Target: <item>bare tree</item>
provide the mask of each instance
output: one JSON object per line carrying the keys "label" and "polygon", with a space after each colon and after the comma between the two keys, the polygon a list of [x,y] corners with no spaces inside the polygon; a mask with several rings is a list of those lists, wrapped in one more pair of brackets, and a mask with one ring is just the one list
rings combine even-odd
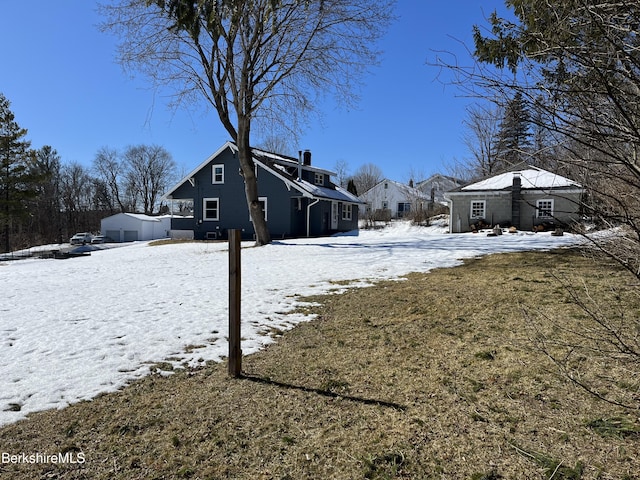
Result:
{"label": "bare tree", "polygon": [[469,162],[469,167],[472,172],[474,177],[483,177],[488,176],[498,171],[500,161],[497,154],[497,145],[496,140],[498,135],[500,120],[502,116],[501,109],[490,105],[480,104],[476,104],[467,108],[467,119],[463,122],[467,130],[463,138],[465,143],[473,157],[473,160]]}
{"label": "bare tree", "polygon": [[168,186],[169,182],[175,178],[176,166],[171,156],[163,147],[157,146],[138,145],[128,147],[123,156],[122,165],[125,171],[128,191],[134,192],[136,198],[140,199],[142,203],[142,211],[149,215],[153,214],[157,205],[159,197]]}
{"label": "bare tree", "polygon": [[96,154],[93,163],[93,169],[98,180],[106,187],[105,200],[112,213],[116,207],[123,213],[127,211],[122,194],[123,170],[117,150],[106,147],[101,147]]}
{"label": "bare tree", "polygon": [[335,164],[334,169],[336,173],[336,180],[337,184],[345,188],[348,186],[349,180],[349,174],[348,176],[349,169],[348,162],[343,159],[338,159]]}
{"label": "bare tree", "polygon": [[74,231],[82,231],[94,229],[95,225],[89,224],[88,213],[91,208],[93,195],[92,186],[92,180],[87,169],[78,163],[73,162],[62,167],[60,189],[63,211],[66,217],[67,233]]}
{"label": "bare tree", "polygon": [[271,239],[258,196],[258,189],[251,149],[251,130],[254,119],[276,122],[295,134],[299,123],[316,103],[315,95],[331,90],[348,102],[352,102],[355,82],[378,57],[373,47],[391,18],[391,10],[394,0],[371,2],[367,0],[255,0],[250,2],[237,0],[121,0],[114,4],[106,4],[101,8],[108,18],[103,27],[120,35],[119,59],[126,66],[141,70],[157,85],[170,85],[175,91],[176,101],[204,99],[215,109],[222,124],[238,146],[240,167],[244,178],[247,203],[253,220],[258,245],[269,243]]}
{"label": "bare tree", "polygon": [[266,137],[260,142],[255,146],[258,148],[269,152],[281,154],[286,155],[291,155],[294,151],[292,144],[290,139],[284,136],[280,135],[271,135]]}
{"label": "bare tree", "polygon": [[621,227],[625,241],[609,242],[590,237],[598,247],[618,261],[640,279],[640,211],[636,207],[636,199],[640,197],[640,44],[640,8],[636,3],[614,2],[591,2],[587,0],[557,0],[541,3],[534,0],[508,1],[518,21],[501,19],[495,12],[489,17],[490,26],[485,37],[479,27],[474,27],[475,57],[479,62],[471,66],[447,65],[441,58],[439,66],[448,68],[456,74],[455,81],[465,95],[476,96],[504,104],[517,94],[535,109],[530,119],[536,128],[543,129],[548,144],[543,147],[554,152],[556,171],[563,172],[583,184],[588,190],[581,207],[585,214],[600,225]]}
{"label": "bare tree", "polygon": [[382,171],[376,164],[368,163],[360,166],[351,178],[353,179],[358,193],[362,194],[374,187],[378,183],[383,180],[384,176]]}
{"label": "bare tree", "polygon": [[[544,149],[552,148],[558,170],[566,172],[586,187],[587,192],[581,204],[585,216],[597,225],[616,228],[615,235],[586,235],[599,252],[616,261],[638,280],[640,275],[640,7],[637,2],[622,2],[579,0],[556,0],[544,2],[533,0],[509,0],[506,5],[512,9],[517,19],[501,19],[495,12],[489,19],[491,27],[486,36],[476,26],[474,32],[476,65],[470,68],[450,65],[458,76],[458,83],[468,94],[507,99],[518,94],[535,108],[530,120],[545,134]],[[637,315],[628,315],[637,305],[637,285],[623,297],[613,288],[613,293],[625,307],[616,312],[604,312],[598,309],[598,298],[585,289],[568,289],[584,320],[574,331],[566,331],[564,319],[552,319],[553,331],[538,333],[538,343],[568,378],[595,395],[621,405],[637,408],[639,368],[638,327]],[[598,377],[588,378],[581,375],[584,362],[596,363],[602,366]],[[610,396],[606,390],[614,392],[626,384],[622,397]]]}

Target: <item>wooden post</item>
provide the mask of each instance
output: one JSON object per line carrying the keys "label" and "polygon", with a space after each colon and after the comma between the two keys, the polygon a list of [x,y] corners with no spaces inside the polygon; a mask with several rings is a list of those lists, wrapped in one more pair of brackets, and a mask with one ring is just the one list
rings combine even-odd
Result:
{"label": "wooden post", "polygon": [[240,323],[241,319],[240,311],[241,307],[241,230],[230,230],[229,233],[229,368],[229,375],[233,377],[240,377],[242,368],[241,333]]}

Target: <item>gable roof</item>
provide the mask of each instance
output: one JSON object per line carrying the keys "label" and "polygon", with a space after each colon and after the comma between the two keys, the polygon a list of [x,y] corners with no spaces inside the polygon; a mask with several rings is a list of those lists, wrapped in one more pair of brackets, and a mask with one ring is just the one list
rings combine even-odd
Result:
{"label": "gable roof", "polygon": [[581,185],[574,181],[567,178],[536,167],[530,167],[522,170],[506,172],[463,187],[458,190],[464,192],[475,191],[498,190],[506,190],[512,188],[514,177],[519,176],[521,180],[521,189],[544,189],[573,188],[582,189]]}
{"label": "gable roof", "polygon": [[170,218],[170,216],[168,215],[150,216],[150,215],[134,213],[126,212],[122,212],[109,216],[101,220],[111,219],[117,217],[127,217],[135,219],[140,221],[147,222],[160,222],[164,219]]}
{"label": "gable roof", "polygon": [[[279,178],[288,186],[296,190],[305,197],[312,198],[335,200],[350,203],[363,203],[361,200],[346,190],[336,185],[335,189],[312,184],[307,181],[297,177],[298,162],[285,164],[280,161],[274,163],[266,162],[264,163],[257,158],[254,150],[254,160],[256,164]],[[305,164],[304,169],[326,174],[331,176],[333,172],[327,170],[311,167]]]}
{"label": "gable roof", "polygon": [[391,185],[408,198],[423,198],[427,199],[429,197],[424,192],[418,189],[403,183],[389,179],[383,179],[371,188],[359,196],[362,197],[367,197],[369,193],[374,191],[376,189],[380,188],[381,185],[387,184]]}
{"label": "gable roof", "polygon": [[450,182],[457,186],[461,186],[463,183],[463,181],[457,178],[439,173],[435,173],[426,179],[420,181],[416,184],[416,188],[420,188],[425,185],[438,180],[445,180]]}
{"label": "gable roof", "polygon": [[[338,186],[334,189],[315,185],[298,178],[298,168],[331,176],[334,172],[309,165],[301,165],[297,158],[265,151],[252,147],[252,158],[257,165],[280,179],[288,186],[301,193],[303,197],[335,200],[350,203],[362,203],[356,196]],[[225,150],[230,149],[234,154],[238,152],[238,146],[233,142],[227,141],[221,147],[165,193],[162,198],[167,200],[181,186],[192,178]]]}

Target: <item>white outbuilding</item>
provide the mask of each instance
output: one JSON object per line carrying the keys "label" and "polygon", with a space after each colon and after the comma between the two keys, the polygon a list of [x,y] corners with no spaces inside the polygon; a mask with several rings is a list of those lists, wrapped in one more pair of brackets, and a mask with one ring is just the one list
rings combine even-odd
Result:
{"label": "white outbuilding", "polygon": [[119,242],[143,241],[168,238],[171,227],[171,216],[151,216],[143,214],[125,213],[118,213],[101,220],[101,234],[109,237],[112,241]]}

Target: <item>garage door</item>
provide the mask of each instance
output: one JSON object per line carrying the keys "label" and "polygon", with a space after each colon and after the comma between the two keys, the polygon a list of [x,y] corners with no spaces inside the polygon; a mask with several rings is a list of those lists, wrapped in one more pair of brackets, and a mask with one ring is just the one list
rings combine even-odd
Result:
{"label": "garage door", "polygon": [[105,235],[109,238],[116,242],[120,242],[121,241],[120,236],[120,231],[118,230],[106,230],[106,231]]}
{"label": "garage door", "polygon": [[138,239],[138,231],[134,230],[135,231],[129,231],[125,230],[124,233],[124,242],[128,242],[137,241]]}

